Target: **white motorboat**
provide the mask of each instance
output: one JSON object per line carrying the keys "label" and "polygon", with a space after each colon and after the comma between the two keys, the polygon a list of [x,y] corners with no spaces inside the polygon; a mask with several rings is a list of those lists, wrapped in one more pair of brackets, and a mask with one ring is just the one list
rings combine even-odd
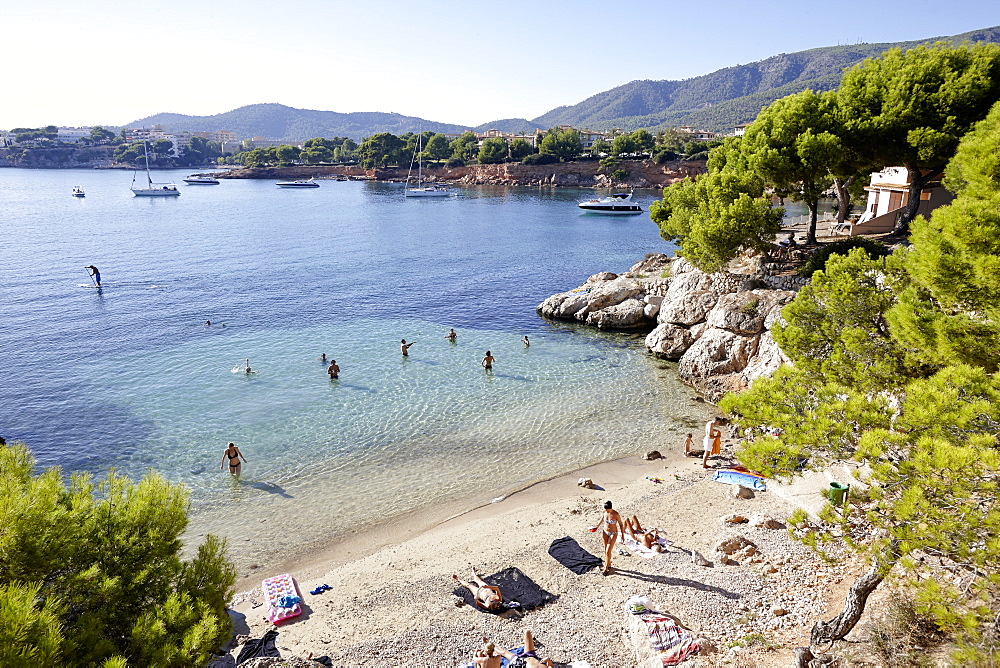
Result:
{"label": "white motorboat", "polygon": [[81,186],[74,186],[71,193],[73,197],[78,197],[80,198],[85,197],[85,193]]}
{"label": "white motorboat", "polygon": [[[418,134],[418,144],[415,150],[418,166],[418,170],[416,187],[407,187],[404,193],[405,197],[448,197],[454,195],[447,187],[434,184],[424,186],[422,180],[422,132]],[[407,184],[410,182],[410,175],[408,171]],[[411,157],[410,171],[412,171],[412,165],[413,161]]]}
{"label": "white motorboat", "polygon": [[145,163],[147,175],[147,187],[136,187],[134,171],[131,190],[135,196],[155,197],[174,196],[179,196],[180,192],[174,183],[156,183],[152,182],[148,159],[148,144],[144,141],[144,147]]}
{"label": "white motorboat", "polygon": [[182,180],[187,184],[192,185],[219,185],[220,183],[218,180],[211,177],[195,175],[192,175]]}
{"label": "white motorboat", "polygon": [[314,178],[307,180],[303,180],[280,182],[276,183],[277,186],[283,188],[316,188],[320,187],[320,184],[316,182]]}
{"label": "white motorboat", "polygon": [[631,201],[632,193],[617,193],[611,195],[578,203],[578,207],[586,213],[590,213],[606,215],[631,215],[643,213],[642,207]]}

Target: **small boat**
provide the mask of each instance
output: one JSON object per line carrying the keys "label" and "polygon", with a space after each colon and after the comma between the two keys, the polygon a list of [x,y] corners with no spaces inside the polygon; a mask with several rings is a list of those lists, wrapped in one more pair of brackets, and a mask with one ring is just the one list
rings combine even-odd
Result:
{"label": "small boat", "polygon": [[218,180],[207,176],[192,175],[182,180],[187,184],[192,185],[219,185],[220,183]]}
{"label": "small boat", "polygon": [[578,203],[578,207],[586,213],[591,213],[607,215],[630,215],[643,213],[643,209],[637,204],[631,202],[632,193],[617,193],[611,195]]}
{"label": "small boat", "polygon": [[81,198],[85,197],[85,193],[81,186],[74,186],[71,193],[73,197],[77,197]]}
{"label": "small boat", "polygon": [[144,141],[144,147],[145,163],[147,175],[147,187],[136,187],[135,180],[135,173],[134,171],[131,190],[135,196],[155,197],[174,196],[179,196],[180,192],[177,188],[175,184],[169,183],[160,184],[152,182],[148,159],[148,144]]}
{"label": "small boat", "polygon": [[[422,133],[418,133],[418,143],[415,150],[418,166],[417,183],[415,188],[406,188],[404,192],[404,197],[448,197],[454,194],[446,187],[435,184],[431,184],[424,186],[422,180]],[[407,178],[407,184],[410,180],[409,172]],[[412,157],[411,159],[410,171],[412,169]]]}
{"label": "small boat", "polygon": [[307,180],[303,180],[280,182],[276,183],[277,186],[283,188],[316,188],[320,187],[320,184],[316,182],[314,178]]}

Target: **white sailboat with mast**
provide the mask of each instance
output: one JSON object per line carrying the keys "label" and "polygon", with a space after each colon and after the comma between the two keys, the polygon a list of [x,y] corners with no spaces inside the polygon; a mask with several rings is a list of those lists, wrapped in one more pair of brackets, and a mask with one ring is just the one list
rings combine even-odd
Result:
{"label": "white sailboat with mast", "polygon": [[[407,187],[404,193],[406,197],[447,197],[454,194],[445,187],[436,185],[423,186],[422,179],[422,131],[418,133],[418,144],[416,148],[416,155],[418,166],[417,184],[415,188]],[[410,179],[410,172],[408,172],[407,181],[407,185],[409,185]],[[412,171],[412,159],[411,157],[410,171]]]}
{"label": "white sailboat with mast", "polygon": [[144,148],[145,164],[147,176],[147,187],[136,187],[135,176],[134,171],[131,190],[135,196],[150,196],[159,197],[168,196],[178,196],[181,194],[174,183],[156,183],[152,182],[148,158],[148,146],[146,141],[143,142]]}

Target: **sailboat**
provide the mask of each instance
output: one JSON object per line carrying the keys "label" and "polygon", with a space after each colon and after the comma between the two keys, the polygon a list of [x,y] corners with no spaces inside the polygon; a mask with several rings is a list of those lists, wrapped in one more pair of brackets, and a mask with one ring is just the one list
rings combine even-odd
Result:
{"label": "sailboat", "polygon": [[166,196],[178,196],[181,194],[175,184],[170,183],[162,184],[152,182],[149,166],[148,155],[148,144],[144,141],[144,147],[145,163],[147,175],[147,187],[136,187],[134,171],[131,190],[135,196],[155,196],[159,197]]}
{"label": "sailboat", "polygon": [[[426,186],[422,186],[422,131],[418,135],[418,145],[416,149],[416,154],[418,165],[417,183],[415,188],[406,187],[405,191],[405,197],[447,197],[452,195],[453,193],[443,186],[432,185]],[[410,176],[408,171],[407,184],[409,184]],[[411,160],[410,170],[412,171],[412,158]]]}

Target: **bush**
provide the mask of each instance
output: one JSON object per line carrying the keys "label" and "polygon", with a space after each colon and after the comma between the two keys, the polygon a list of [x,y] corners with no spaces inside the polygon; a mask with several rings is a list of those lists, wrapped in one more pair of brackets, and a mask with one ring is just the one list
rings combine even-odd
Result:
{"label": "bush", "polygon": [[446,161],[445,166],[449,168],[464,167],[466,163],[460,158],[454,157]]}
{"label": "bush", "polygon": [[181,560],[181,537],[187,525],[188,497],[186,490],[151,472],[137,484],[113,472],[97,483],[85,475],[72,475],[67,485],[57,468],[34,474],[35,462],[24,445],[0,446],[0,636],[0,665],[121,666],[159,666],[206,665],[213,651],[223,645],[231,636],[232,624],[225,610],[236,579],[236,570],[225,558],[225,542],[208,535],[193,559]]}
{"label": "bush", "polygon": [[626,170],[618,169],[611,173],[611,178],[616,181],[623,181],[628,178],[629,174]]}
{"label": "bush", "polygon": [[851,238],[839,240],[825,246],[816,251],[799,271],[800,276],[809,278],[816,272],[824,269],[831,255],[846,255],[855,248],[862,248],[870,258],[875,259],[887,256],[890,252],[883,243],[864,237],[851,237]]}
{"label": "bush", "polygon": [[529,155],[522,159],[522,164],[531,165],[545,165],[559,162],[559,158],[553,154],[547,153],[538,153]]}
{"label": "bush", "polygon": [[663,164],[672,161],[677,160],[679,156],[676,152],[668,149],[664,149],[654,154],[652,159],[655,164]]}

